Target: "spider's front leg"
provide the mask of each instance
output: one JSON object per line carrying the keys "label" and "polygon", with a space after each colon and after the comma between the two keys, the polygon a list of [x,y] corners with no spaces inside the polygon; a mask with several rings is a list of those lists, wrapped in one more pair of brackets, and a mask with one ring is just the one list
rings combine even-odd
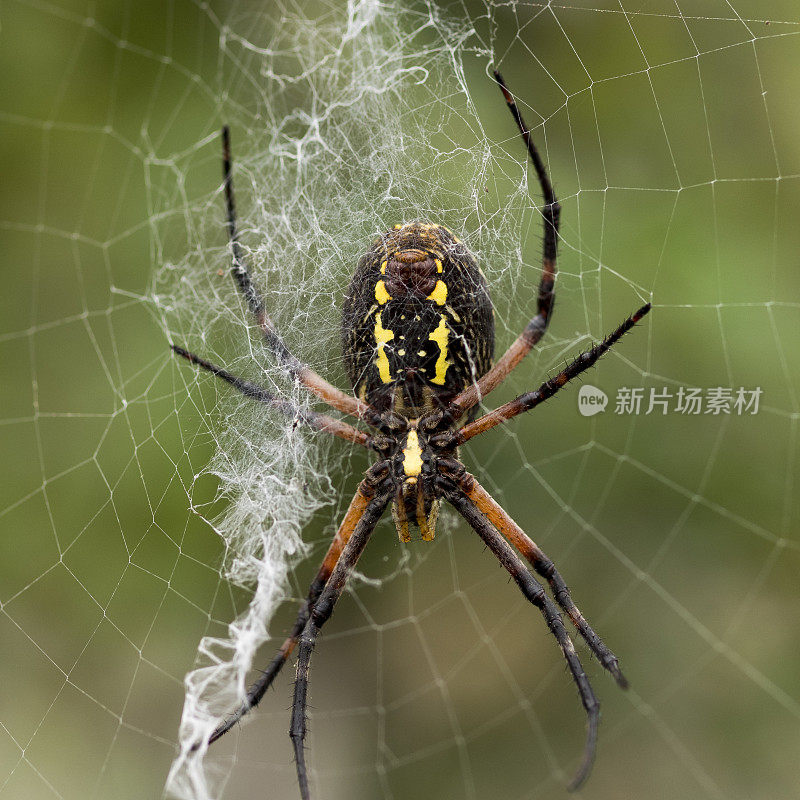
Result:
{"label": "spider's front leg", "polygon": [[[370,468],[357,490],[315,577],[310,586],[306,599],[301,603],[296,620],[289,635],[267,667],[250,687],[239,708],[215,728],[207,740],[206,745],[214,743],[239,722],[249,711],[257,706],[289,658],[306,626],[312,609],[320,596],[352,535],[374,499],[376,488],[389,472],[386,462],[379,462]],[[193,751],[199,750],[202,743],[198,742],[192,746]]]}
{"label": "spider's front leg", "polygon": [[567,615],[601,665],[611,673],[620,688],[628,689],[628,682],[622,673],[617,658],[588,623],[576,605],[566,583],[553,562],[545,553],[519,526],[475,478],[464,469],[460,462],[453,461],[448,464],[450,474],[462,492],[486,518],[523,556],[540,576],[548,582],[555,600]]}
{"label": "spider's front leg", "polygon": [[449,479],[445,478],[439,485],[445,497],[466,520],[513,578],[528,601],[538,608],[558,643],[577,688],[587,716],[587,733],[582,761],[568,788],[572,792],[580,787],[589,775],[595,757],[599,716],[599,703],[555,605],[547,595],[543,587],[530,572],[511,546],[467,495]]}
{"label": "spider's front leg", "polygon": [[297,773],[302,800],[310,800],[310,793],[305,758],[304,742],[307,730],[306,709],[307,705],[308,678],[311,655],[320,630],[330,617],[349,576],[361,555],[376,525],[393,496],[394,486],[390,481],[378,489],[364,510],[342,552],[324,588],[314,604],[300,639],[290,732],[295,754]]}

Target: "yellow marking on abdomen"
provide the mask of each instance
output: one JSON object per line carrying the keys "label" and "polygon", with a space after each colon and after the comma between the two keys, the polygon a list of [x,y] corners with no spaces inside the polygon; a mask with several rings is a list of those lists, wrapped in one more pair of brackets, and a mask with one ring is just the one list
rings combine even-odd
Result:
{"label": "yellow marking on abdomen", "polygon": [[393,298],[389,293],[383,280],[379,280],[376,285],[375,290],[375,298],[380,305],[383,305]]}
{"label": "yellow marking on abdomen", "polygon": [[[447,285],[441,280],[438,279],[434,289],[428,298],[434,300],[437,305],[441,306],[445,304],[447,299]],[[377,296],[377,289],[376,294]]]}
{"label": "yellow marking on abdomen", "polygon": [[388,342],[394,339],[394,332],[383,328],[381,318],[381,314],[379,311],[375,317],[375,323],[374,334],[377,346],[377,357],[375,362],[379,372],[379,377],[383,383],[390,383],[392,380],[389,361],[385,351],[385,347]]}
{"label": "yellow marking on abdomen", "polygon": [[445,381],[446,371],[452,362],[447,359],[449,332],[444,315],[441,315],[438,327],[430,334],[428,338],[439,346],[440,352],[435,365],[435,375],[430,382],[440,385],[444,385]]}
{"label": "yellow marking on abdomen", "polygon": [[417,431],[412,429],[408,434],[405,447],[403,449],[404,460],[403,461],[403,469],[406,476],[416,478],[421,474],[422,468],[422,449],[419,443]]}

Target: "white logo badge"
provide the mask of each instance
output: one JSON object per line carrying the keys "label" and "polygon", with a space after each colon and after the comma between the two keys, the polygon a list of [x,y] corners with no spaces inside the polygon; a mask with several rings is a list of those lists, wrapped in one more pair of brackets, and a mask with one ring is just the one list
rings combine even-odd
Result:
{"label": "white logo badge", "polygon": [[581,414],[586,417],[593,416],[604,411],[608,402],[608,397],[603,391],[596,387],[587,384],[582,385],[578,393],[578,409]]}

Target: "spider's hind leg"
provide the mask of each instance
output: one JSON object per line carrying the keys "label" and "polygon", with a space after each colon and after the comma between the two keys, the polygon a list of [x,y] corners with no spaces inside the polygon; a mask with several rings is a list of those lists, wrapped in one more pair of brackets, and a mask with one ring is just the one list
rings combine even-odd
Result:
{"label": "spider's hind leg", "polygon": [[540,210],[544,226],[543,237],[542,272],[538,289],[536,313],[516,339],[490,369],[475,382],[465,388],[450,404],[449,413],[454,420],[478,403],[505,380],[511,372],[544,335],[549,325],[555,300],[554,286],[557,269],[557,250],[561,208],[544,164],[515,100],[499,71],[495,70],[493,74],[520,133],[537,176],[544,202]]}
{"label": "spider's hind leg", "polygon": [[344,413],[358,417],[374,425],[377,416],[364,403],[336,388],[296,357],[287,346],[267,312],[264,300],[252,280],[244,250],[240,242],[232,176],[232,162],[229,129],[227,125],[222,128],[223,158],[223,181],[227,218],[226,226],[232,253],[231,274],[250,311],[260,328],[266,344],[289,375],[298,381],[330,406]]}
{"label": "spider's hind leg", "polygon": [[238,377],[180,346],[174,344],[170,347],[175,353],[226,382],[242,394],[264,404],[281,411],[287,416],[305,424],[312,428],[330,433],[351,442],[369,447],[371,439],[368,435],[342,421],[321,413],[301,408],[288,401],[282,399],[253,383]]}

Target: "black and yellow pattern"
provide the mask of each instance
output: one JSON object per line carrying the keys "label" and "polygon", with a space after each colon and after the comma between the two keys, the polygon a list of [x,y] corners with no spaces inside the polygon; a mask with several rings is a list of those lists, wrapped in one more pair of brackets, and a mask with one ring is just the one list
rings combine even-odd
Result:
{"label": "black and yellow pattern", "polygon": [[[400,540],[409,543],[417,530],[422,541],[433,540],[441,501],[446,499],[463,517],[504,566],[530,602],[540,610],[568,665],[587,715],[587,736],[582,762],[570,786],[573,791],[585,781],[593,764],[600,707],[560,614],[564,611],[598,660],[624,689],[627,684],[614,655],[583,618],[554,564],[467,471],[458,454],[461,444],[541,404],[593,365],[651,309],[648,302],[600,343],[578,356],[563,371],[539,386],[477,419],[471,418],[479,403],[503,381],[546,332],[553,310],[560,207],[545,169],[513,97],[497,71],[495,77],[526,146],[542,190],[544,232],[542,270],[534,315],[496,364],[492,365],[494,334],[493,310],[485,280],[472,256],[446,227],[417,221],[398,225],[378,238],[358,265],[345,298],[342,325],[343,356],[355,397],[342,392],[293,355],[275,327],[251,278],[239,240],[233,195],[228,129],[223,129],[223,173],[234,278],[269,347],[289,374],[333,409],[356,418],[373,430],[369,433],[329,415],[296,406],[174,344],[175,352],[231,384],[241,393],[280,410],[295,420],[369,449],[376,457],[358,488],[300,608],[291,634],[235,712],[218,724],[205,742],[211,745],[257,704],[298,643],[299,649],[290,734],[293,743],[301,797],[310,800],[304,745],[310,657],[321,626],[326,622],[379,519],[389,504]],[[550,585],[552,601],[517,553]]]}
{"label": "black and yellow pattern", "polygon": [[419,222],[398,225],[378,238],[359,262],[348,289],[343,310],[342,339],[346,370],[356,395],[379,411],[391,410],[410,419],[446,404],[468,385],[480,378],[491,366],[494,343],[493,309],[485,279],[471,254],[445,226]]}

